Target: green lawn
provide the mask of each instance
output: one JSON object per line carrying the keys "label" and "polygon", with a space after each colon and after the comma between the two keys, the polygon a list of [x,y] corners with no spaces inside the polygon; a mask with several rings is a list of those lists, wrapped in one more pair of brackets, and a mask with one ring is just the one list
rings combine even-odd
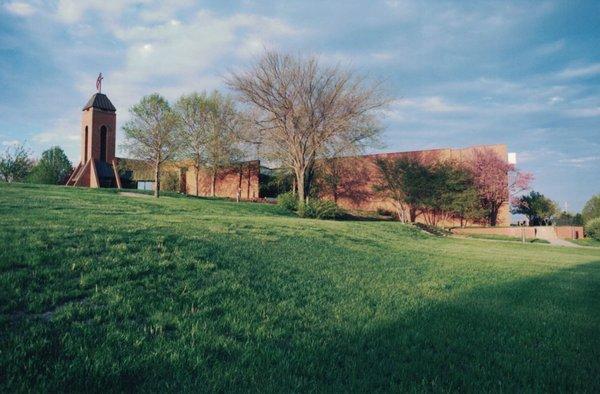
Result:
{"label": "green lawn", "polygon": [[586,238],[582,239],[570,240],[570,241],[580,245],[583,246],[587,246],[600,247],[600,241],[590,238]]}
{"label": "green lawn", "polygon": [[0,184],[0,392],[31,391],[259,391],[263,392],[346,391],[600,391],[600,249],[555,247],[547,245],[435,237],[396,222],[348,221],[339,222],[298,219],[273,206],[191,198],[136,198],[120,196],[112,191]]}
{"label": "green lawn", "polygon": [[[522,238],[518,237],[509,236],[496,234],[465,234],[460,236],[472,238],[485,239],[494,240],[507,241],[522,242]],[[526,242],[533,243],[542,243],[546,244],[550,243],[547,240],[535,238],[526,238]]]}

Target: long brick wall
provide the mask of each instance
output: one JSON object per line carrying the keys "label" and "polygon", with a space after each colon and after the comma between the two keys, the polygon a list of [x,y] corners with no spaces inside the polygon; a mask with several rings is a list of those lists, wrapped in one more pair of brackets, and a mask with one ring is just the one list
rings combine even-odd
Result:
{"label": "long brick wall", "polygon": [[[241,199],[246,200],[253,200],[259,198],[259,185],[260,161],[250,161],[224,169],[218,172],[216,179],[215,195],[218,197],[236,198],[239,189]],[[207,170],[201,168],[198,174],[198,183],[196,183],[196,169],[190,165],[185,173],[185,189],[187,194],[205,196],[211,196],[212,177]]]}
{"label": "long brick wall", "polygon": [[[400,152],[368,155],[336,159],[339,181],[334,193],[330,188],[319,187],[321,198],[335,200],[341,207],[352,210],[373,211],[380,209],[392,211],[396,210],[392,203],[374,192],[373,186],[379,181],[379,170],[376,164],[376,160],[382,158],[393,159],[408,156],[416,158],[425,162],[437,160],[454,160],[458,162],[464,162],[471,158],[475,150],[481,148],[492,149],[501,157],[507,159],[507,145],[487,145],[456,149],[442,149],[408,152]],[[218,172],[216,182],[215,195],[219,197],[237,198],[238,189],[242,200],[253,200],[259,198],[260,182],[260,162],[256,160],[234,165]],[[180,191],[191,195],[210,196],[212,179],[207,169],[200,169],[196,184],[196,171],[192,163],[182,162],[177,162],[164,167],[164,171],[178,171],[180,175]],[[498,217],[498,226],[508,226],[510,222],[509,204],[505,204],[501,207]],[[137,169],[135,179],[153,179],[150,172]],[[461,225],[458,220],[449,220],[438,224],[449,227]],[[416,221],[425,221],[421,215]],[[136,161],[131,161],[131,166],[134,167]],[[144,172],[149,174],[144,178]],[[408,211],[404,214],[408,218]]]}
{"label": "long brick wall", "polygon": [[[537,238],[538,236],[539,227],[471,227],[469,228],[456,228],[452,229],[452,233],[467,235],[471,234],[494,235],[500,235],[514,237],[522,237],[524,232],[526,238]],[[583,227],[579,226],[558,226],[553,227],[556,237],[562,239],[578,239],[583,238]]]}
{"label": "long brick wall", "polygon": [[[425,162],[430,162],[434,160],[454,160],[458,162],[463,162],[471,159],[476,149],[486,148],[495,151],[498,155],[506,160],[508,155],[506,144],[477,146],[460,149],[442,149],[406,152],[400,152],[368,155],[336,159],[336,172],[339,178],[339,182],[334,196],[334,191],[326,187],[320,187],[322,198],[334,200],[342,207],[349,209],[368,211],[373,211],[380,209],[395,211],[394,205],[389,201],[383,198],[372,189],[379,179],[379,171],[376,163],[376,159],[394,159],[402,157],[412,157]],[[498,217],[498,226],[505,226],[510,224],[510,212],[508,203],[501,207]],[[450,220],[439,224],[446,226],[454,226],[461,225],[459,221]],[[418,217],[416,221],[423,221],[423,217]],[[508,178],[506,195],[508,196]],[[404,212],[407,218],[408,212]]]}

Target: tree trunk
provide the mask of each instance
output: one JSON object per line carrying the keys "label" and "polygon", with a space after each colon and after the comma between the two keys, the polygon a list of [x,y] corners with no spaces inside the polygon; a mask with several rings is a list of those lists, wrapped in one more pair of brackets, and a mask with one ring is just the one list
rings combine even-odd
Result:
{"label": "tree trunk", "polygon": [[417,218],[416,212],[416,208],[410,207],[409,210],[410,222],[413,223],[416,221],[416,216]]}
{"label": "tree trunk", "polygon": [[499,209],[497,207],[493,207],[490,211],[490,216],[489,214],[490,221],[490,225],[493,227],[495,227],[497,223],[497,218]]}
{"label": "tree trunk", "polygon": [[305,198],[305,183],[304,172],[301,170],[297,170],[295,171],[297,180],[296,185],[297,183],[298,201],[298,211],[300,215],[303,215],[304,210]]}
{"label": "tree trunk", "polygon": [[237,190],[236,197],[236,201],[239,202],[241,198],[242,183],[243,173],[243,168],[241,164],[239,167],[239,173]]}
{"label": "tree trunk", "polygon": [[196,196],[199,196],[199,166],[196,167],[195,176],[195,182]]}
{"label": "tree trunk", "polygon": [[161,164],[157,163],[155,165],[155,184],[154,197],[159,198],[159,197],[160,191],[159,193],[160,187],[160,165]]}
{"label": "tree trunk", "polygon": [[304,192],[306,197],[310,196],[311,187],[312,189],[312,184],[314,177],[314,167],[310,166],[308,170],[305,173],[305,183]]}
{"label": "tree trunk", "polygon": [[211,196],[214,197],[215,197],[216,193],[216,175],[217,177],[216,171],[213,170],[212,174],[211,191]]}

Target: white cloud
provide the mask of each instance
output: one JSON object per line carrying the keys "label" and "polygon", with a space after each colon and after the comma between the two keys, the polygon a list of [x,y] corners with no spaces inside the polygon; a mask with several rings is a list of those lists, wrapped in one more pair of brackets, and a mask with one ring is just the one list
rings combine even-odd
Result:
{"label": "white cloud", "polygon": [[186,20],[173,23],[172,18],[160,24],[124,24],[113,30],[116,38],[122,42],[125,52],[123,65],[105,74],[107,79],[107,92],[116,97],[127,107],[140,97],[153,91],[158,91],[169,98],[173,98],[187,91],[210,89],[218,87],[218,81],[227,70],[216,65],[223,64],[236,64],[262,52],[264,48],[273,47],[279,41],[295,35],[300,32],[280,20],[249,14],[237,14],[227,17],[222,17],[206,11],[200,11]]}
{"label": "white cloud", "polygon": [[535,56],[546,56],[554,54],[564,49],[566,45],[565,39],[560,40],[544,44],[537,47],[532,51]]}
{"label": "white cloud", "polygon": [[587,157],[582,157],[566,159],[561,159],[560,162],[567,163],[573,163],[577,164],[589,162],[594,161],[598,161],[600,160],[600,156],[585,156]]}
{"label": "white cloud", "polygon": [[577,118],[585,118],[596,117],[600,116],[600,105],[599,107],[581,108],[577,108],[565,110],[564,112],[567,116]]}
{"label": "white cloud", "polygon": [[380,52],[376,52],[371,54],[372,57],[377,60],[381,61],[385,61],[392,60],[394,57],[393,53],[389,52],[382,51]]}
{"label": "white cloud", "polygon": [[561,97],[557,96],[554,96],[549,99],[549,104],[556,104],[564,101],[565,100]]}
{"label": "white cloud", "polygon": [[547,158],[551,157],[551,158],[555,159],[564,155],[563,153],[552,149],[544,148],[540,148],[538,149],[530,150],[519,152],[517,154],[518,161],[521,163],[530,163],[543,161],[547,161]]}
{"label": "white cloud", "polygon": [[568,158],[559,160],[559,163],[578,168],[582,168],[594,166],[598,162],[600,162],[600,156],[586,156],[582,157]]}
{"label": "white cloud", "polygon": [[18,140],[4,140],[6,141],[2,141],[1,145],[10,147],[11,146],[15,146],[20,144],[20,141]]}
{"label": "white cloud", "polygon": [[92,15],[97,22],[98,19],[115,18],[119,18],[124,10],[133,5],[141,3],[148,2],[143,0],[122,0],[116,1],[94,0],[59,0],[56,7],[55,16],[58,20],[64,23],[72,23],[81,22],[85,15]]}
{"label": "white cloud", "polygon": [[79,117],[80,113],[79,111],[70,114],[66,117],[62,117],[54,120],[46,129],[33,134],[29,139],[32,146],[36,152],[40,152],[50,147],[57,145],[62,147],[67,155],[72,161],[76,161],[78,158],[80,143],[80,133],[79,129],[81,120]]}
{"label": "white cloud", "polygon": [[9,2],[4,5],[4,8],[10,13],[20,16],[24,17],[33,15],[36,11],[34,7],[31,4],[23,2]]}
{"label": "white cloud", "polygon": [[441,97],[437,96],[429,97],[410,99],[400,99],[396,100],[392,103],[392,107],[396,107],[398,109],[405,108],[418,109],[426,112],[443,113],[449,113],[464,112],[470,110],[470,107],[456,104],[450,104]]}
{"label": "white cloud", "polygon": [[558,76],[562,78],[573,78],[594,76],[600,74],[600,63],[595,63],[589,65],[577,67],[571,67],[567,68],[559,73],[558,72]]}
{"label": "white cloud", "polygon": [[32,140],[38,143],[46,144],[51,143],[57,143],[61,142],[65,140],[70,141],[74,141],[79,140],[79,134],[72,134],[66,133],[62,131],[49,131],[47,132],[42,132],[35,135]]}

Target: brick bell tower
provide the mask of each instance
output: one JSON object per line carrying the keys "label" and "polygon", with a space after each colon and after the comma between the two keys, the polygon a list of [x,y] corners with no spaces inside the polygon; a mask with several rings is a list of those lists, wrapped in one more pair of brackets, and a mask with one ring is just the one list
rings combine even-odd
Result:
{"label": "brick bell tower", "polygon": [[97,188],[102,187],[121,188],[121,183],[117,168],[117,162],[115,158],[116,134],[116,109],[106,95],[101,93],[102,74],[100,74],[97,81],[97,92],[91,97],[83,108],[81,128],[81,159],[75,170],[67,182],[67,185]]}

